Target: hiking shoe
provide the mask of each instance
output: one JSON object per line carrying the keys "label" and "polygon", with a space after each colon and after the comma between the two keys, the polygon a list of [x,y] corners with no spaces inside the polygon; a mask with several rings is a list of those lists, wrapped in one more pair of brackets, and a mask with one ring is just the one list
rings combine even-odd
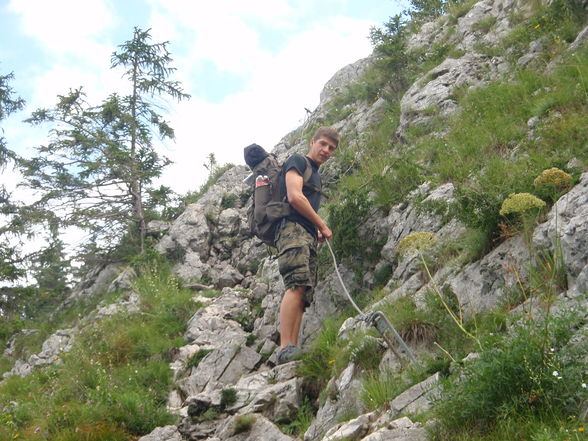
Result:
{"label": "hiking shoe", "polygon": [[303,352],[297,347],[289,343],[284,347],[279,349],[276,358],[278,365],[284,364],[292,361],[298,358]]}

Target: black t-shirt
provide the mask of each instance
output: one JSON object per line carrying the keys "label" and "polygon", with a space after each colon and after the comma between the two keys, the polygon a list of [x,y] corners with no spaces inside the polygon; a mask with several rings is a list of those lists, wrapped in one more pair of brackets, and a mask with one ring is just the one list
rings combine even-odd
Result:
{"label": "black t-shirt", "polygon": [[[320,175],[318,171],[319,167],[312,159],[308,158],[308,163],[303,155],[295,154],[288,158],[283,165],[279,180],[280,189],[282,200],[286,197],[285,175],[289,170],[294,169],[303,177],[309,161],[312,166],[313,172],[310,177],[308,183],[319,189],[323,188]],[[294,211],[292,215],[288,216],[287,219],[300,224],[312,235],[316,237],[317,230],[313,223],[301,215]],[[321,193],[303,185],[303,194],[308,199],[311,206],[317,212],[321,201]]]}

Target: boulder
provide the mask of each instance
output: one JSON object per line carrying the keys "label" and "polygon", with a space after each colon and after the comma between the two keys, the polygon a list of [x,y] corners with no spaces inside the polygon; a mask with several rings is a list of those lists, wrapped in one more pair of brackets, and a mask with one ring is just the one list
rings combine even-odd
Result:
{"label": "boulder", "polygon": [[307,430],[304,435],[304,441],[320,440],[328,430],[336,426],[344,415],[354,414],[356,415],[361,414],[362,405],[358,397],[362,389],[361,381],[357,377],[358,372],[355,365],[352,363],[336,378],[332,378],[327,385],[326,390],[331,392],[327,394],[325,402],[319,409],[315,418]]}
{"label": "boulder", "polygon": [[552,255],[559,255],[563,261],[568,281],[568,287],[572,289],[577,288],[578,280],[583,287],[586,283],[586,274],[588,267],[588,173],[584,173],[577,184],[568,193],[563,195],[554,205],[548,214],[547,221],[537,227],[533,235],[533,243],[536,248],[548,250]]}
{"label": "boulder", "polygon": [[358,440],[364,437],[368,433],[371,424],[376,418],[377,413],[373,412],[368,414],[364,414],[347,422],[339,424],[328,431],[322,439],[322,441]]}
{"label": "boulder", "polygon": [[169,426],[159,427],[155,429],[149,434],[142,437],[137,440],[140,441],[182,441],[182,438],[176,426],[170,425]]}
{"label": "boulder", "polygon": [[440,389],[439,383],[441,374],[437,373],[421,382],[411,387],[392,400],[390,404],[390,410],[392,415],[398,415],[404,412],[410,414],[421,413],[431,408],[432,402]]}
{"label": "boulder", "polygon": [[211,391],[222,389],[233,385],[244,375],[251,372],[257,365],[261,359],[261,356],[253,350],[247,347],[240,347],[236,345],[222,347],[214,350],[206,355],[200,362],[197,367],[191,371],[190,375],[178,381],[178,388],[188,397],[196,395],[206,390]]}
{"label": "boulder", "polygon": [[137,275],[133,268],[128,267],[123,270],[110,284],[107,291],[109,293],[125,291],[131,290],[133,287],[133,283],[137,276]]}
{"label": "boulder", "polygon": [[382,428],[361,439],[361,441],[428,441],[427,431],[419,425],[414,423],[408,417],[404,417],[390,423],[387,427]]}
{"label": "boulder", "polygon": [[526,280],[528,276],[528,265],[530,258],[529,249],[522,236],[516,236],[505,241],[480,260],[467,265],[459,272],[449,277],[446,282],[441,288],[442,291],[448,289],[455,294],[464,313],[468,316],[478,312],[489,310],[497,306],[499,301],[509,290],[518,286],[519,280]]}
{"label": "boulder", "polygon": [[[250,417],[250,424],[242,424],[246,416],[240,415],[234,416],[227,419],[220,425],[214,434],[214,437],[207,441],[292,441],[293,438],[282,433],[270,420],[259,414],[255,414]],[[241,432],[235,429],[240,428]]]}
{"label": "boulder", "polygon": [[203,345],[219,348],[230,344],[245,345],[246,334],[241,325],[236,321],[250,314],[249,304],[246,298],[237,291],[230,288],[224,288],[220,297],[208,306],[200,309],[195,313],[189,321],[185,335],[186,340],[192,344]]}

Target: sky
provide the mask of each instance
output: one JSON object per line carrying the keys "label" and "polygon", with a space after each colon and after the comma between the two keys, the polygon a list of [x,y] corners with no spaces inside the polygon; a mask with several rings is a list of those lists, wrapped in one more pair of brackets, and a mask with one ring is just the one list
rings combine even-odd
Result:
{"label": "sky", "polygon": [[[15,79],[10,83],[16,94],[26,100],[26,109],[1,122],[9,148],[24,156],[32,155],[33,147],[46,142],[48,127],[34,128],[22,122],[36,108],[54,106],[58,96],[82,86],[90,103],[97,104],[113,92],[128,94],[128,82],[121,78],[121,71],[110,68],[110,58],[119,45],[132,38],[134,28],[151,29],[152,43],[167,42],[176,70],[171,78],[179,81],[192,99],[178,103],[169,99],[161,110],[175,130],[175,141],[158,142],[157,149],[173,161],[158,181],[181,194],[198,189],[209,174],[204,166],[208,154],[214,153],[218,163],[243,164],[243,147],[255,142],[271,150],[284,136],[303,122],[306,108],[315,110],[323,86],[339,69],[370,54],[372,49],[368,36],[371,27],[380,25],[406,7],[405,1],[395,0],[220,0],[213,1],[185,0],[0,0],[0,75],[13,72]],[[10,186],[18,182],[18,175],[6,168],[0,179]]]}

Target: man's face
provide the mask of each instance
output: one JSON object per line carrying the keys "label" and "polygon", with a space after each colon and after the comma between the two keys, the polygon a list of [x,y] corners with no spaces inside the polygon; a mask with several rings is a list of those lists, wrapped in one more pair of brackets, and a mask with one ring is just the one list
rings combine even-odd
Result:
{"label": "man's face", "polygon": [[337,147],[333,141],[326,137],[321,137],[316,140],[311,141],[311,146],[310,151],[308,156],[320,165],[327,161],[334,153]]}

